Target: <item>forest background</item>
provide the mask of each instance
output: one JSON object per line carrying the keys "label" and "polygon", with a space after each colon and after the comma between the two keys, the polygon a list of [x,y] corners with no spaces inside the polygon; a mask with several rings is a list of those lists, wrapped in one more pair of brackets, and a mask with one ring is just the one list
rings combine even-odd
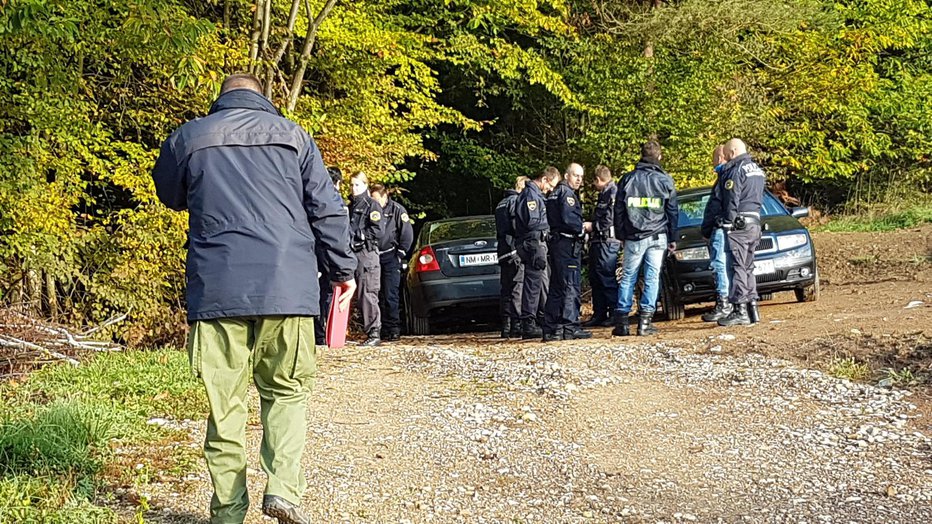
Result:
{"label": "forest background", "polygon": [[149,173],[162,140],[183,121],[205,114],[225,74],[250,70],[266,81],[268,97],[315,136],[327,162],[349,172],[360,170],[401,190],[398,197],[419,220],[489,212],[516,176],[572,161],[591,167],[604,162],[618,175],[635,164],[639,143],[655,135],[664,147],[664,163],[681,188],[711,183],[710,150],[733,135],[744,138],[770,177],[806,203],[830,212],[902,205],[928,197],[932,182],[932,10],[928,1],[908,0],[551,0],[0,0],[0,303],[63,322],[96,323],[117,313],[130,313],[112,334],[133,346],[180,342],[184,325],[183,299],[186,214],[170,212],[156,200]]}

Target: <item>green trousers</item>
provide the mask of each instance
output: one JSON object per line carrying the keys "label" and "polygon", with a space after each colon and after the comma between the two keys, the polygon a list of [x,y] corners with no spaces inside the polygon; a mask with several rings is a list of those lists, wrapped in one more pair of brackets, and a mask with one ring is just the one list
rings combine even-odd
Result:
{"label": "green trousers", "polygon": [[300,503],[306,484],[301,465],[306,436],[306,400],[316,376],[316,355],[312,317],[286,316],[265,316],[249,318],[231,318],[194,322],[188,338],[188,350],[193,373],[201,379],[206,389],[210,409],[204,451],[214,490],[210,508],[212,524],[242,524],[249,505],[246,480],[246,461],[247,390],[251,375],[259,392],[263,433],[260,452],[261,465],[268,478],[265,494],[279,496],[295,504]]}

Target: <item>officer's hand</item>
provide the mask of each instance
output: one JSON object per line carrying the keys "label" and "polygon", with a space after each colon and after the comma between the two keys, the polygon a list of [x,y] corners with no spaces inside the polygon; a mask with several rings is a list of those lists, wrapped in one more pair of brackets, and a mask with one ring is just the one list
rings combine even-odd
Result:
{"label": "officer's hand", "polygon": [[584,232],[586,232],[588,233],[592,231],[592,222],[584,222],[583,226],[584,228]]}
{"label": "officer's hand", "polygon": [[668,249],[671,255],[674,254],[675,254],[676,248],[676,243],[674,242],[672,242],[668,244]]}
{"label": "officer's hand", "polygon": [[340,290],[340,296],[338,304],[339,311],[346,311],[349,307],[356,290],[357,286],[354,279],[351,279],[345,282],[333,282],[332,286],[335,291],[338,289]]}

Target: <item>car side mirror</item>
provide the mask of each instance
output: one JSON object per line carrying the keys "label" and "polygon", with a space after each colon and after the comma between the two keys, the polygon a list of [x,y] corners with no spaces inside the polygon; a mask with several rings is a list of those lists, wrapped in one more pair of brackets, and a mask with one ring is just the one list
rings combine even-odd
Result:
{"label": "car side mirror", "polygon": [[807,207],[797,207],[792,209],[791,215],[796,218],[803,218],[808,217],[810,213],[810,209]]}

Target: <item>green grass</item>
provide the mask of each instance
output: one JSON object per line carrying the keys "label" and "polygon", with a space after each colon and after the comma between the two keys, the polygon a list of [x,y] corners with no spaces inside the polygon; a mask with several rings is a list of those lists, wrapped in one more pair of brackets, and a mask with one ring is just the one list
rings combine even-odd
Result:
{"label": "green grass", "polygon": [[830,375],[840,378],[856,381],[863,380],[870,376],[871,370],[867,364],[859,362],[852,358],[846,358],[840,359],[836,358],[831,363],[828,370]]}
{"label": "green grass", "polygon": [[825,225],[816,229],[820,231],[833,232],[880,232],[915,227],[932,222],[932,204],[928,203],[905,209],[892,211],[883,209],[852,215],[845,215],[834,218]]}
{"label": "green grass", "polygon": [[110,442],[128,446],[169,438],[171,431],[145,423],[151,417],[202,418],[207,409],[206,400],[199,384],[190,373],[186,353],[166,350],[158,352],[134,352],[101,354],[75,368],[63,365],[47,367],[34,373],[25,382],[0,384],[0,522],[92,524],[115,522],[115,515],[111,510],[93,505],[102,484],[101,473],[111,459]]}

